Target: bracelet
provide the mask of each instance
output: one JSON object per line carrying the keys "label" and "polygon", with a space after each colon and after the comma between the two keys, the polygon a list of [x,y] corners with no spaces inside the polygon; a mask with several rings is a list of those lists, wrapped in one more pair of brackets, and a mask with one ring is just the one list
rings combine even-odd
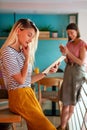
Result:
{"label": "bracelet", "polygon": [[46,76],[47,76],[47,73],[42,73]]}

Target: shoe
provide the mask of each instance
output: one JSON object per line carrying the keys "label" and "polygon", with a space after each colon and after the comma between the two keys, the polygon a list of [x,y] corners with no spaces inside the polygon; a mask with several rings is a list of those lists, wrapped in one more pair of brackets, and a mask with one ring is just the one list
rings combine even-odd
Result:
{"label": "shoe", "polygon": [[68,123],[65,130],[69,130],[69,126]]}
{"label": "shoe", "polygon": [[66,128],[63,129],[63,127],[62,129],[60,124],[56,129],[59,130],[66,130]]}
{"label": "shoe", "polygon": [[62,130],[61,125],[60,125],[55,129],[59,130]]}

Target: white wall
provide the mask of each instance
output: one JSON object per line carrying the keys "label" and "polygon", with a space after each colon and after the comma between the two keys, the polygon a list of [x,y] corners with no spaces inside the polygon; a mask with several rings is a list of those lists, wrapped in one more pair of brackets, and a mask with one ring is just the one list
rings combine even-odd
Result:
{"label": "white wall", "polygon": [[87,12],[80,12],[78,15],[78,25],[80,30],[81,38],[87,42]]}

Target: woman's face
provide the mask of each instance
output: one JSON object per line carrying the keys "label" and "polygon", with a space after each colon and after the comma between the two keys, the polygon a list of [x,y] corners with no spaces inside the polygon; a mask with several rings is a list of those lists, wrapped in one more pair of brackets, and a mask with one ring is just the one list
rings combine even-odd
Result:
{"label": "woman's face", "polygon": [[68,29],[67,32],[68,37],[72,40],[75,40],[77,37],[77,31],[76,30]]}
{"label": "woman's face", "polygon": [[27,29],[21,30],[21,28],[18,32],[18,40],[19,44],[20,44],[25,47],[27,47],[30,42],[31,44],[33,37],[34,39],[35,34],[35,30],[32,28]]}

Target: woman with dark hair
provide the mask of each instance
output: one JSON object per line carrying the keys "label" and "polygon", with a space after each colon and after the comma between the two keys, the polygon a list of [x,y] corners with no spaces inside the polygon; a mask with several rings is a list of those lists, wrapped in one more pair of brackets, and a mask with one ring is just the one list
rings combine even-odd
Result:
{"label": "woman with dark hair", "polygon": [[80,38],[79,30],[76,24],[74,23],[70,23],[67,27],[66,29],[68,37],[68,42],[66,46],[60,45],[60,50],[62,53],[62,54],[66,55],[66,60],[65,58],[66,64],[66,65],[64,73],[64,78],[62,86],[60,91],[60,95],[59,97],[60,101],[62,101],[63,106],[61,114],[61,125],[56,129],[61,130],[65,130],[67,125],[68,121],[72,115],[74,110],[74,107],[78,101],[79,101],[80,97],[81,88],[83,84],[85,78],[87,78],[87,48],[87,44],[82,40]]}
{"label": "woman with dark hair", "polygon": [[[34,63],[36,48],[37,50],[37,45],[38,41],[39,31],[35,24],[30,20],[26,19],[19,19],[14,25],[6,41],[0,50],[0,66],[3,76],[5,84],[6,88],[7,86],[9,101],[9,105],[10,109],[12,112],[20,114],[26,121],[27,122],[28,130],[56,130],[55,126],[50,122],[44,114],[40,105],[31,87],[31,84],[45,77],[46,75],[46,73],[41,73],[34,75],[32,75],[32,67]],[[56,72],[58,68],[58,65],[56,65],[50,69],[49,72]]]}

